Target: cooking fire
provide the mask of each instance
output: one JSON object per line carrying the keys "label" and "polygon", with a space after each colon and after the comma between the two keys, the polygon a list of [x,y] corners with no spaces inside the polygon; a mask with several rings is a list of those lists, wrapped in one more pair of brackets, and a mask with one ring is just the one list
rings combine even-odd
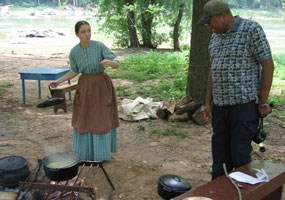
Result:
{"label": "cooking fire", "polygon": [[[95,200],[96,198],[94,185],[88,181],[88,173],[93,166],[100,167],[103,171],[109,183],[113,190],[115,189],[108,175],[103,167],[103,163],[90,161],[88,162],[80,162],[78,158],[73,154],[64,152],[65,153],[57,153],[38,160],[38,164],[34,170],[30,171],[25,158],[18,156],[8,156],[0,159],[0,169],[1,173],[0,180],[0,199],[3,200],[59,200],[86,200],[88,199]],[[87,170],[86,177],[81,176],[83,170]],[[59,160],[58,156],[64,156]]]}

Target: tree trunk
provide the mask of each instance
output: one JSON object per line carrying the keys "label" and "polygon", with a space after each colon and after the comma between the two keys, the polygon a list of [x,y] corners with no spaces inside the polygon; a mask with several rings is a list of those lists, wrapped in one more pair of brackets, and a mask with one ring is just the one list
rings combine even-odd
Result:
{"label": "tree trunk", "polygon": [[198,25],[197,22],[202,16],[203,5],[209,0],[194,0],[193,3],[192,27],[191,38],[190,61],[188,72],[187,87],[187,94],[193,97],[194,100],[198,103],[204,103],[206,97],[207,87],[207,83],[208,75],[210,67],[210,62],[208,50],[208,46],[209,40],[211,33],[204,25]]}
{"label": "tree trunk", "polygon": [[173,39],[174,49],[176,51],[180,51],[180,47],[179,38],[180,34],[179,33],[179,28],[183,15],[185,7],[184,3],[180,4],[178,16],[176,21],[174,25],[173,35]]}
{"label": "tree trunk", "polygon": [[[128,11],[127,18],[128,30],[130,42],[130,47],[138,48],[140,46],[137,34],[136,23],[135,19],[135,15],[134,11],[130,11],[129,13]],[[125,0],[125,3],[128,5],[134,5],[134,0]]]}
{"label": "tree trunk", "polygon": [[146,11],[148,8],[148,6],[155,3],[155,0],[146,0],[145,3],[145,7],[143,7],[141,8],[145,10],[142,11],[141,19],[142,17],[142,36],[143,46],[149,48],[155,48],[152,43],[152,22],[154,17],[152,13],[148,11]]}

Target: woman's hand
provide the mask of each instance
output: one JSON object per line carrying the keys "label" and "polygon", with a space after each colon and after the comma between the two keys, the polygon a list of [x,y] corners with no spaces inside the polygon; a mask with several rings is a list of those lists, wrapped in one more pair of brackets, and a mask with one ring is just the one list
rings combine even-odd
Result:
{"label": "woman's hand", "polygon": [[54,88],[56,88],[58,84],[56,83],[58,82],[51,82],[49,85],[49,87]]}
{"label": "woman's hand", "polygon": [[108,68],[106,67],[111,66],[110,63],[111,61],[112,63],[112,61],[105,59],[101,61],[101,65],[105,68]]}
{"label": "woman's hand", "polygon": [[107,68],[109,66],[113,68],[118,68],[119,65],[117,61],[107,60],[109,59],[106,59],[102,60],[100,64],[105,68]]}

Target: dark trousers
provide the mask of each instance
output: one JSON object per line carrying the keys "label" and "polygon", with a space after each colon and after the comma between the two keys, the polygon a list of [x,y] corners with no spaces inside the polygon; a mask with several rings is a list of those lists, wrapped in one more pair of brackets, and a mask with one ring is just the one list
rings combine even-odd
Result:
{"label": "dark trousers", "polygon": [[253,101],[248,103],[231,106],[213,106],[212,113],[212,125],[213,129],[212,142],[212,156],[213,160],[212,169],[212,180],[224,174],[223,163],[225,163],[227,168],[228,173],[234,169],[249,163],[251,160],[252,147],[251,145],[252,139],[257,132],[259,120],[259,116],[257,106]]}

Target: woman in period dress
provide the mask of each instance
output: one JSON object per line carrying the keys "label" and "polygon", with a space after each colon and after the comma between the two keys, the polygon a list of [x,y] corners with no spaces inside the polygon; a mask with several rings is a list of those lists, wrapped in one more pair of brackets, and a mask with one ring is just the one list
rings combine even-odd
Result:
{"label": "woman in period dress", "polygon": [[115,55],[111,50],[102,43],[98,41],[91,40],[91,28],[88,22],[84,21],[78,21],[75,25],[75,35],[79,38],[80,42],[72,48],[69,56],[70,64],[70,71],[65,75],[59,79],[50,83],[50,87],[56,87],[63,82],[73,78],[80,74],[75,94],[73,105],[72,123],[73,131],[73,151],[79,156],[82,161],[100,161],[111,160],[111,152],[117,152],[117,129],[119,126],[119,122],[116,98],[116,96],[112,81],[108,75],[104,72],[106,67],[118,68],[119,65]]}

